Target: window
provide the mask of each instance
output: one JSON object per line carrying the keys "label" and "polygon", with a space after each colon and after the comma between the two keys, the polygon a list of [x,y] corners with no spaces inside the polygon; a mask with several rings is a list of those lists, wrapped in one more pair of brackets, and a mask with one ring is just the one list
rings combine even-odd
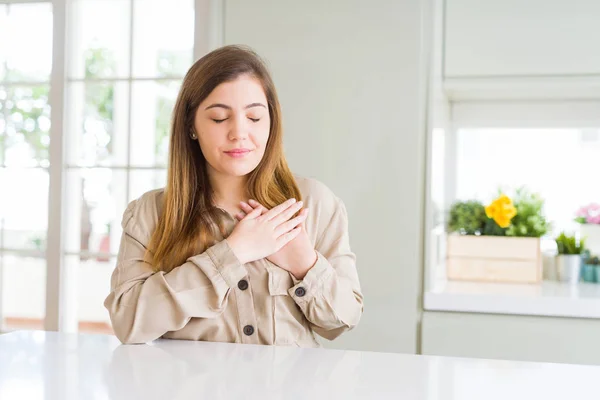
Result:
{"label": "window", "polygon": [[595,185],[598,161],[600,157],[600,130],[580,129],[497,129],[458,129],[457,135],[456,180],[456,197],[463,200],[472,198],[487,202],[497,193],[499,186],[511,189],[526,186],[532,191],[540,193],[545,200],[545,211],[547,218],[553,222],[555,233],[562,229],[574,230],[578,227],[573,221],[578,208],[586,204],[600,201],[600,186]]}
{"label": "window", "polygon": [[501,188],[511,193],[519,187],[526,187],[529,191],[539,193],[545,200],[544,212],[553,229],[542,240],[542,251],[554,251],[555,246],[553,238],[562,230],[578,233],[580,227],[574,220],[578,209],[587,204],[600,202],[600,188],[596,183],[595,175],[600,154],[600,129],[554,127],[549,123],[547,128],[516,128],[512,122],[509,127],[475,127],[459,128],[453,131],[434,129],[431,134],[430,203],[432,208],[429,234],[427,238],[428,254],[427,286],[445,277],[445,247],[446,241],[445,226],[451,203],[456,200],[478,200],[486,204],[492,200]]}
{"label": "window", "polygon": [[0,330],[3,324],[12,327],[40,327],[44,317],[46,264],[45,256],[48,215],[50,119],[49,91],[52,60],[52,40],[53,22],[52,7],[50,3],[27,3],[23,4],[0,4],[0,37],[4,38],[0,43],[0,187],[2,191],[0,198]]}
{"label": "window", "polygon": [[[165,186],[166,169],[171,114],[183,76],[192,63],[194,31],[194,4],[192,0],[163,1],[145,0],[73,0],[70,8],[71,50],[67,74],[66,167],[67,207],[70,211],[66,218],[65,265],[68,271],[78,272],[78,317],[82,326],[91,326],[97,331],[102,321],[108,329],[108,315],[103,306],[121,237],[121,218],[127,204],[147,191]],[[169,29],[156,29],[167,22]],[[106,29],[106,21],[111,21],[111,29]]]}
{"label": "window", "polygon": [[[25,327],[42,329],[47,311],[45,301],[47,283],[58,270],[54,264],[46,268],[49,235],[61,235],[60,262],[62,266],[61,293],[49,294],[58,305],[58,296],[64,296],[68,323],[60,328],[110,332],[109,317],[102,304],[108,292],[121,236],[121,217],[128,203],[142,194],[165,185],[171,115],[182,79],[195,58],[218,44],[219,37],[198,37],[199,27],[219,24],[208,19],[217,3],[199,0],[69,0],[37,2],[14,0],[0,4],[0,37],[12,39],[0,41],[0,187],[4,190],[0,200],[0,330]],[[59,158],[62,174],[62,188],[51,184],[51,137],[61,136],[64,151]],[[59,225],[48,231],[49,197],[51,193],[62,193],[63,212]],[[66,64],[58,85],[51,78],[53,56],[65,56]],[[51,91],[62,93],[64,114],[51,112]],[[67,26],[64,43],[53,36]],[[52,133],[51,126],[57,121],[64,131]],[[53,312],[53,327],[58,325],[58,313]]]}

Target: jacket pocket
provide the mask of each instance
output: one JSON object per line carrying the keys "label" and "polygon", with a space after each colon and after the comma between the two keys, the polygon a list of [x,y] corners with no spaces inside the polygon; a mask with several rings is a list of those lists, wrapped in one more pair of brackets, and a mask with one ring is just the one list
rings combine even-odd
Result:
{"label": "jacket pocket", "polygon": [[304,315],[291,296],[289,295],[288,290],[294,286],[294,281],[288,272],[280,268],[267,260],[265,260],[268,274],[268,290],[271,298],[272,308],[274,336],[274,344],[281,345],[294,345],[299,341],[311,340],[313,337],[309,324]]}

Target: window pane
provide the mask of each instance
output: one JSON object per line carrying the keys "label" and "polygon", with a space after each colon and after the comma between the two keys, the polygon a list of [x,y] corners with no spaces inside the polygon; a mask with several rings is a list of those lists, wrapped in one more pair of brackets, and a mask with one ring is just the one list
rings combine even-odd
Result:
{"label": "window pane", "polygon": [[11,249],[27,249],[44,251],[46,246],[48,211],[48,195],[49,179],[47,170],[40,168],[29,169],[21,168],[0,168],[0,187],[4,190],[0,198],[0,228],[3,232],[3,247]]}
{"label": "window pane", "polygon": [[130,184],[129,197],[128,202],[138,198],[145,193],[155,189],[164,188],[166,184],[167,173],[166,169],[159,169],[155,170],[134,170],[130,171]]}
{"label": "window pane", "polygon": [[464,129],[458,131],[457,176],[457,196],[461,199],[475,198],[488,202],[497,192],[500,186],[512,189],[525,185],[531,190],[540,193],[546,200],[545,210],[547,217],[555,222],[555,230],[563,229],[574,230],[578,227],[573,221],[577,210],[580,206],[600,200],[600,186],[594,183],[600,157],[600,131],[585,132],[574,129]]}
{"label": "window pane", "polygon": [[6,88],[0,86],[0,167],[4,166],[4,147],[5,149],[4,143],[6,135],[6,131],[7,127],[5,113],[5,102],[7,95]]}
{"label": "window pane", "polygon": [[105,299],[109,292],[111,275],[116,265],[116,257],[94,256],[83,260],[78,256],[66,256],[64,260],[67,270],[72,271],[77,271],[78,281],[77,308],[77,312],[79,323],[79,331],[84,332],[105,333],[109,334],[113,333],[108,312],[103,305]]}
{"label": "window pane", "polygon": [[168,158],[168,151],[172,111],[177,97],[180,85],[180,81],[171,81],[169,82],[134,82],[132,86],[132,132],[130,161],[132,166],[166,166]]}
{"label": "window pane", "polygon": [[69,63],[69,76],[73,78],[91,78],[124,77],[129,76],[130,23],[130,0],[75,0],[71,2],[70,15],[70,28],[74,35],[69,35],[72,58]]}
{"label": "window pane", "polygon": [[[133,77],[183,76],[192,63],[193,55],[194,25],[194,0],[174,0],[167,2],[160,0],[134,0],[134,30],[133,41],[134,45],[133,52]],[[164,25],[168,22],[168,29],[156,29]]]}
{"label": "window pane", "polygon": [[[8,51],[8,40],[0,40],[0,82],[5,80],[5,68],[6,58]],[[0,4],[0,37],[4,38],[8,38],[8,25],[7,10],[7,6]]]}
{"label": "window pane", "polygon": [[128,117],[129,90],[127,82],[97,83],[82,83],[76,82],[70,84],[68,95],[67,135],[66,148],[66,159],[68,165],[90,166],[111,166],[116,165],[123,166],[127,165],[128,129]]}
{"label": "window pane", "polygon": [[89,254],[106,253],[117,254],[121,233],[121,224],[122,216],[126,206],[126,170],[113,170],[106,168],[86,169],[68,170],[66,177],[68,190],[65,199],[66,204],[69,211],[66,215],[65,228],[65,248],[67,252],[72,253],[84,252],[80,259],[85,260],[90,258]]}
{"label": "window pane", "polygon": [[6,127],[4,163],[8,166],[33,167],[37,166],[48,167],[49,163],[50,123],[50,106],[48,102],[49,86],[35,86],[33,87],[13,87],[9,88],[4,106],[4,113],[6,117]]}
{"label": "window pane", "polygon": [[5,252],[2,257],[3,286],[0,290],[2,297],[4,326],[7,330],[22,329],[43,329],[45,313],[46,271],[46,261],[43,255],[36,257],[15,255]]}
{"label": "window pane", "polygon": [[4,9],[8,11],[5,23],[0,20],[0,26],[6,26],[0,29],[3,44],[0,48],[0,53],[6,54],[6,79],[13,81],[49,81],[52,62],[52,5],[48,3],[32,3],[30,4],[11,4]]}

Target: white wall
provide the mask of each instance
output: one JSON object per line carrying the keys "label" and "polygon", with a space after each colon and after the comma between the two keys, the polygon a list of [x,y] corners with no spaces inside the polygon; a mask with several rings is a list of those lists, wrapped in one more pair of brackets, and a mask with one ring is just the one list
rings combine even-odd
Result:
{"label": "white wall", "polygon": [[453,100],[575,100],[600,98],[600,16],[600,2],[593,0],[503,0],[441,0],[444,4],[444,30],[442,66],[446,94]]}
{"label": "white wall", "polygon": [[597,0],[446,0],[445,47],[445,76],[450,77],[539,76],[550,76],[592,74],[600,75],[600,4]]}
{"label": "white wall", "polygon": [[[425,82],[428,67],[421,48],[424,29],[429,29],[430,11],[427,0],[320,1],[264,0],[227,0],[225,4],[225,44],[249,44],[269,61],[283,107],[287,158],[295,172],[321,180],[345,201],[349,213],[351,242],[358,259],[359,273],[365,297],[365,312],[359,327],[327,346],[379,351],[416,353],[421,293],[425,141]],[[428,9],[423,19],[422,7]]]}

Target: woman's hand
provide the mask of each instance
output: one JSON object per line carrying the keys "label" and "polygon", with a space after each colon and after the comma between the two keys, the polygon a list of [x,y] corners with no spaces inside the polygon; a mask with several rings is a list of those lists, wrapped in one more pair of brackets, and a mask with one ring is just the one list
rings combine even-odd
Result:
{"label": "woman's hand", "polygon": [[[300,228],[300,232],[290,242],[285,245],[278,251],[268,256],[267,259],[281,268],[290,272],[298,279],[303,279],[307,272],[313,267],[317,260],[317,254],[311,243],[306,231],[304,222],[308,214],[308,209],[303,209],[299,216],[304,218]],[[258,211],[264,214],[270,212],[278,207],[268,210],[264,206],[251,199],[248,203],[241,202],[241,207],[244,212],[236,215],[237,219],[243,221],[244,218]]]}
{"label": "woman's hand", "polygon": [[292,219],[294,215],[302,206],[302,202],[296,202],[295,199],[291,199],[263,213],[260,208],[254,209],[243,217],[226,240],[239,261],[243,264],[264,258],[278,251],[301,233],[301,223],[306,219],[306,212]]}

